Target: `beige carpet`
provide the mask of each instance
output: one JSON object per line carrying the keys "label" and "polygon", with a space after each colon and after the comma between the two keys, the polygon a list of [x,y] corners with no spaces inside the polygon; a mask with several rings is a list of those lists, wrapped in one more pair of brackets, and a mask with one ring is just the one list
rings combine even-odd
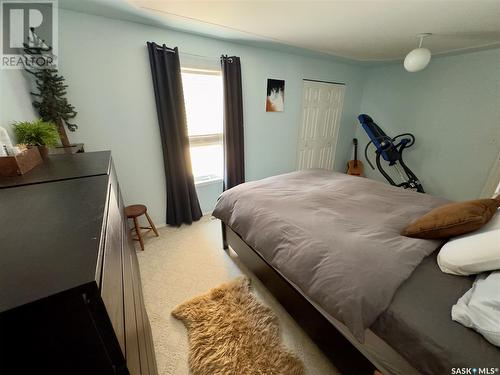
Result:
{"label": "beige carpet", "polygon": [[255,294],[264,305],[269,306],[278,317],[282,333],[282,339],[285,346],[300,357],[304,364],[307,374],[318,375],[339,374],[336,370],[261,283],[242,266],[234,254],[230,257],[222,250],[220,230],[220,221],[205,217],[195,224],[178,228],[165,227],[159,228],[160,238],[146,236],[146,252],[138,252],[139,261],[146,305],[151,323],[158,367],[159,375],[182,375],[189,374],[187,333],[182,323],[171,316],[171,311],[179,304],[208,290],[243,274],[247,274],[251,279]]}

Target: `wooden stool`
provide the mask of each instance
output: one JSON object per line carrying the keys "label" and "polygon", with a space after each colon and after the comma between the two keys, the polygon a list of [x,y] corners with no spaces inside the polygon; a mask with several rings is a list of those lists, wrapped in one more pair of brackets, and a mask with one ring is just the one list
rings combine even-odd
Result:
{"label": "wooden stool", "polygon": [[[134,222],[134,228],[130,229],[135,231],[138,237],[133,239],[140,242],[141,249],[144,251],[144,244],[143,240],[142,235],[148,233],[152,230],[158,238],[159,235],[157,230],[149,215],[148,215],[146,206],[138,204],[134,205],[127,206],[124,210],[127,218],[132,218]],[[149,227],[143,227],[139,226],[138,217],[144,214],[145,215],[150,225]],[[148,230],[142,233],[141,229],[146,229]]]}

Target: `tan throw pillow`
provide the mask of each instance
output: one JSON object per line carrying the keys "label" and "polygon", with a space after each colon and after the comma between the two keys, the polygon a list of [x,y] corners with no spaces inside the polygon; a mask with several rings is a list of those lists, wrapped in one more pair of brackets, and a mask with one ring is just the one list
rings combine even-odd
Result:
{"label": "tan throw pillow", "polygon": [[436,208],[427,213],[409,225],[403,230],[402,235],[410,237],[428,239],[443,239],[456,236],[477,230],[488,222],[495,213],[500,204],[500,200],[494,199],[480,199],[470,201],[447,204]]}

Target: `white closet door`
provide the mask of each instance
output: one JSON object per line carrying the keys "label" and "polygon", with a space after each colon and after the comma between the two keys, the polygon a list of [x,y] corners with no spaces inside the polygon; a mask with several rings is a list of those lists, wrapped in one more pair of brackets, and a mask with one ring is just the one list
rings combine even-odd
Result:
{"label": "white closet door", "polygon": [[298,148],[298,169],[317,168],[321,168],[333,170],[336,146],[340,125],[345,86],[346,85],[321,82],[308,81],[304,80],[303,87],[303,99],[302,122],[299,133]]}

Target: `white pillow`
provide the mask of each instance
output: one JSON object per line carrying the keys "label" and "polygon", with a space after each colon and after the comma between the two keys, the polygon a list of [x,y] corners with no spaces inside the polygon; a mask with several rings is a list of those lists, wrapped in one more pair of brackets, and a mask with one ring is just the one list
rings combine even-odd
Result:
{"label": "white pillow", "polygon": [[452,308],[452,319],[467,327],[474,329],[482,335],[491,343],[500,347],[500,272],[493,272],[488,275],[486,274],[478,275],[471,289],[462,296]]}
{"label": "white pillow", "polygon": [[437,258],[438,264],[441,270],[446,273],[458,275],[467,275],[500,269],[500,210],[496,210],[498,211],[488,223],[477,231],[456,237],[448,241],[441,249]]}

